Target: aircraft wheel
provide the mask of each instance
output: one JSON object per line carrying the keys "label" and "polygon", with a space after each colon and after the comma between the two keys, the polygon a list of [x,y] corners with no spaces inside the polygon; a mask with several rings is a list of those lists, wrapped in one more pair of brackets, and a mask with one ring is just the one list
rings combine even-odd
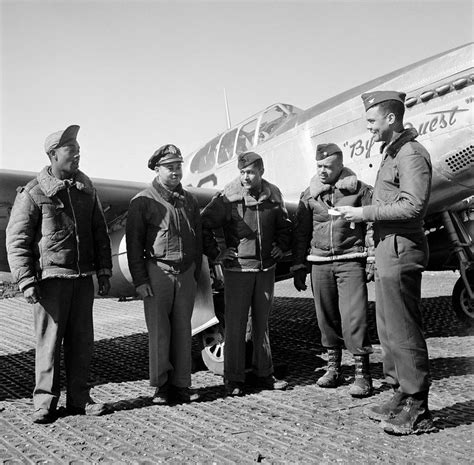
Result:
{"label": "aircraft wheel", "polygon": [[[461,321],[470,323],[472,326],[474,323],[474,301],[470,300],[467,292],[462,278],[459,278],[456,283],[453,290],[452,298],[452,302],[453,308],[457,316]],[[471,282],[472,274],[469,278]]]}
{"label": "aircraft wheel", "polygon": [[204,363],[209,370],[216,374],[223,376],[224,372],[224,337],[222,328],[220,325],[216,325],[202,332],[202,338],[203,348],[201,352],[202,358]]}

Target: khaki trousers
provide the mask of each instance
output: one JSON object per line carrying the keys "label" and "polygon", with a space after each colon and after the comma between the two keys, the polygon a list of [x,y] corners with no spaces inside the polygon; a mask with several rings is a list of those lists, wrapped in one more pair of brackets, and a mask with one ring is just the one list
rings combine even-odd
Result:
{"label": "khaki trousers", "polygon": [[50,410],[56,408],[60,393],[60,350],[63,342],[66,374],[67,397],[66,401],[68,406],[77,407],[84,407],[89,398],[88,374],[92,357],[94,340],[92,311],[94,295],[94,290],[92,276],[83,278],[69,279],[57,278],[40,281],[41,300],[33,306],[36,341],[35,373],[36,383],[33,394],[33,401],[35,410],[42,408]]}
{"label": "khaki trousers", "polygon": [[245,382],[245,360],[246,348],[245,339],[249,310],[251,306],[253,351],[252,362],[252,368],[256,376],[263,377],[273,373],[273,367],[269,336],[268,321],[273,301],[274,290],[275,272],[274,268],[267,271],[251,272],[224,271],[225,287],[225,334],[224,357],[224,376],[226,380],[237,382]]}
{"label": "khaki trousers", "polygon": [[318,325],[321,332],[321,342],[324,348],[339,348],[345,346],[353,355],[360,355],[369,354],[373,351],[368,334],[367,313],[368,302],[365,267],[365,259],[359,260],[345,260],[313,264],[311,274],[311,280]]}
{"label": "khaki trousers", "polygon": [[196,282],[194,278],[195,264],[181,274],[174,274],[159,267],[155,262],[150,260],[147,264],[147,270],[154,296],[145,298],[144,303],[145,316],[149,337],[149,361],[150,385],[156,387],[161,386],[167,382],[178,387],[189,387],[191,383],[191,319],[196,291]]}
{"label": "khaki trousers", "polygon": [[421,234],[408,236],[390,235],[379,241],[375,249],[376,268],[375,280],[376,302],[376,319],[379,338],[384,353],[383,364],[384,373],[388,383],[395,387],[399,386],[401,391],[407,394],[414,394],[428,390],[430,385],[428,352],[422,329],[422,318],[420,309],[422,272],[428,260],[428,250],[425,235]]}

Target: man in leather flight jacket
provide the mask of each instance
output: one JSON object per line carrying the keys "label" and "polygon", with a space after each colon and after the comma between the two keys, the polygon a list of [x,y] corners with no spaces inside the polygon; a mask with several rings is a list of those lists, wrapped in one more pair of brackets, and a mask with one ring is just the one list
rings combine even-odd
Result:
{"label": "man in leather flight jacket", "polygon": [[428,394],[430,385],[428,352],[422,329],[421,302],[421,275],[428,262],[428,247],[423,227],[423,219],[427,210],[431,187],[432,170],[429,153],[416,139],[417,133],[416,129],[404,129],[403,121],[405,93],[392,91],[374,91],[362,95],[366,112],[367,128],[372,132],[375,142],[383,142],[382,149],[383,159],[379,168],[374,188],[372,205],[361,208],[343,207],[339,209],[350,222],[373,221],[374,227],[376,273],[375,277],[377,330],[384,353],[383,365],[386,382],[395,390],[389,402],[367,408],[367,413],[370,418],[381,421],[386,433],[398,435],[428,432],[434,430],[432,417],[428,407]]}
{"label": "man in leather flight jacket", "polygon": [[108,294],[112,265],[110,244],[104,215],[97,194],[89,178],[79,170],[79,145],[76,138],[80,126],[72,125],[64,130],[52,134],[46,139],[45,150],[52,164],[44,168],[35,179],[19,190],[11,214],[7,230],[7,246],[8,258],[12,274],[28,302],[34,304],[33,309],[36,338],[36,383],[33,395],[34,410],[33,421],[37,423],[49,423],[56,419],[56,408],[60,393],[60,350],[63,340],[67,383],[66,409],[68,413],[99,415],[107,412],[107,405],[94,403],[89,394],[88,377],[93,348],[93,327],[92,310],[94,297],[93,274],[98,274],[99,294]]}
{"label": "man in leather flight jacket", "polygon": [[[305,280],[308,262],[311,266],[311,281],[318,323],[321,333],[321,341],[328,354],[328,365],[326,373],[316,381],[319,386],[325,388],[334,388],[342,384],[341,357],[344,344],[349,352],[353,354],[355,365],[355,380],[348,392],[354,397],[366,397],[372,394],[372,381],[369,368],[369,355],[373,351],[369,340],[367,318],[368,300],[366,282],[366,265],[369,252],[373,260],[372,228],[363,224],[350,224],[335,214],[334,209],[342,205],[351,206],[369,205],[371,201],[371,187],[359,180],[351,170],[344,166],[342,150],[334,143],[318,144],[316,151],[317,173],[310,181],[310,186],[302,193],[297,210],[293,244],[293,264],[294,283],[297,290],[306,290]],[[371,264],[368,268],[370,276]]]}
{"label": "man in leather flight jacket", "polygon": [[129,207],[126,229],[126,237],[128,264],[137,293],[144,301],[144,308],[149,337],[149,359],[150,383],[155,389],[153,402],[159,404],[188,402],[199,397],[189,389],[191,382],[191,319],[202,255],[201,221],[197,201],[190,193],[183,189],[181,184],[183,159],[180,151],[175,145],[167,144],[155,151],[147,166],[157,174],[151,185],[133,198]]}
{"label": "man in leather flight jacket", "polygon": [[[225,331],[224,364],[225,390],[227,395],[242,395],[245,378],[245,337],[248,314],[251,306],[253,351],[252,366],[259,387],[266,389],[284,389],[287,385],[286,381],[276,379],[273,375],[273,365],[268,330],[268,321],[273,299],[276,261],[281,258],[290,247],[291,225],[280,191],[277,187],[263,179],[263,161],[259,155],[253,152],[245,152],[238,155],[238,165],[240,176],[225,186],[224,190],[215,196],[202,212],[204,252],[214,261],[223,264],[225,287]],[[220,227],[224,231],[225,249],[220,252],[214,233]]]}

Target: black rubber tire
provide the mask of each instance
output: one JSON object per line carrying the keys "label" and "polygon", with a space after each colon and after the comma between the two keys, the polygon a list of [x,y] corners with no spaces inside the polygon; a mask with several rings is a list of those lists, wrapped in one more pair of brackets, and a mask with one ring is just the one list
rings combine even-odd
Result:
{"label": "black rubber tire", "polygon": [[[452,303],[453,309],[458,319],[463,322],[469,323],[471,326],[474,325],[474,302],[469,302],[468,296],[463,279],[459,278],[456,283],[453,290],[452,297]],[[469,276],[470,282],[473,276],[471,275]]]}

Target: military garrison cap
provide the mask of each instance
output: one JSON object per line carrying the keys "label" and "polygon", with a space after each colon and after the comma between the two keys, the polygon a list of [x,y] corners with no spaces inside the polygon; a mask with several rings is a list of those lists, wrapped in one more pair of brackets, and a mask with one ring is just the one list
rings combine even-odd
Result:
{"label": "military garrison cap", "polygon": [[242,169],[248,166],[258,160],[262,160],[261,156],[254,152],[245,152],[238,155],[238,169]]}
{"label": "military garrison cap", "polygon": [[148,162],[148,167],[152,170],[154,170],[156,166],[161,165],[168,163],[179,162],[184,162],[179,148],[172,144],[166,144],[157,149],[150,158]]}
{"label": "military garrison cap", "polygon": [[51,134],[46,138],[44,146],[46,153],[48,153],[52,150],[63,146],[72,141],[76,141],[77,136],[80,126],[76,125],[71,125],[65,129]]}
{"label": "military garrison cap", "polygon": [[396,91],[372,91],[374,92],[365,93],[361,95],[366,111],[373,106],[385,101],[392,100],[398,101],[404,104],[406,95],[405,93]]}
{"label": "military garrison cap", "polygon": [[332,155],[337,154],[341,154],[342,156],[342,151],[339,146],[334,143],[328,143],[324,144],[319,144],[316,149],[316,160],[322,160]]}

